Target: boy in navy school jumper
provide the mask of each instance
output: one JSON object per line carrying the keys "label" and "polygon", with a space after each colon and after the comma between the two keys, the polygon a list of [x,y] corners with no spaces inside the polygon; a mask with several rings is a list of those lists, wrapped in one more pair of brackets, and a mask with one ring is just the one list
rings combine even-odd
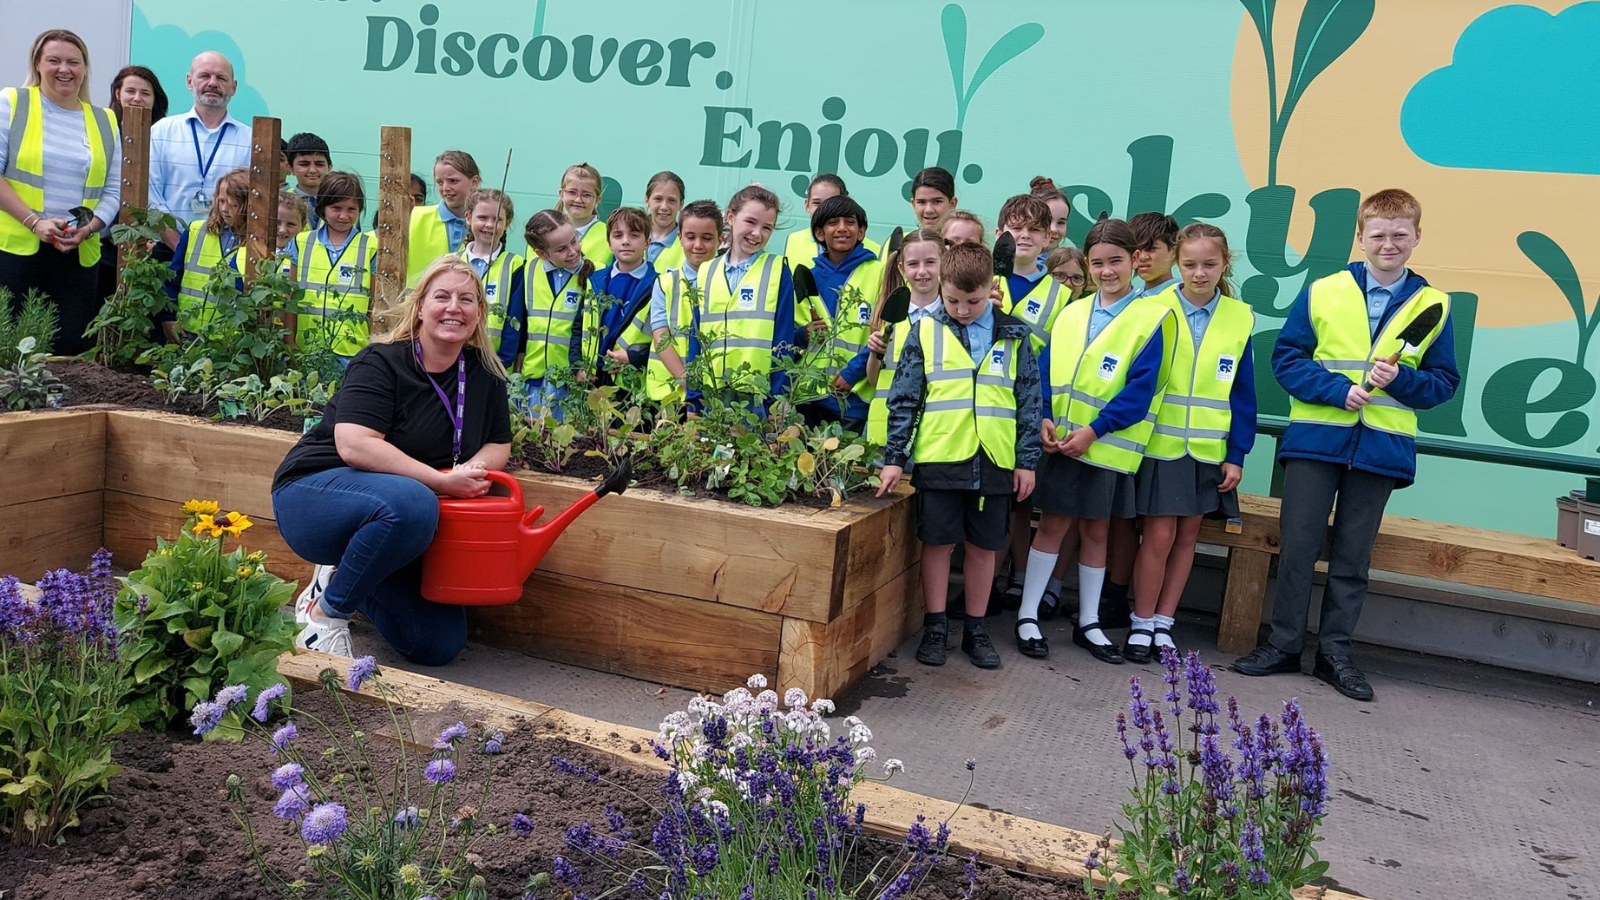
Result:
{"label": "boy in navy school jumper", "polygon": [[[817,244],[817,255],[809,263],[819,294],[812,302],[823,304],[827,319],[812,318],[809,324],[797,320],[797,327],[807,327],[801,340],[830,321],[834,322],[835,342],[848,344],[855,335],[860,337],[860,348],[851,348],[850,355],[852,362],[864,347],[868,321],[862,321],[853,308],[841,309],[841,288],[860,272],[867,280],[855,279],[862,288],[862,300],[868,310],[875,307],[882,278],[877,255],[863,243],[868,225],[867,214],[857,201],[844,194],[822,200],[811,213],[811,233]],[[835,376],[834,388],[838,394],[802,402],[798,408],[809,422],[842,421],[848,429],[859,433],[864,429],[868,404],[849,389],[856,381],[844,381],[841,374]],[[812,316],[805,309],[797,308],[797,315],[802,321]]]}
{"label": "boy in navy school jumper", "polygon": [[314,210],[317,190],[322,180],[331,170],[331,154],[327,142],[314,133],[302,132],[289,139],[286,152],[289,168],[296,179],[295,193],[306,202],[309,212],[304,230],[314,231],[322,225]]}
{"label": "boy in navy school jumper", "polygon": [[[1371,551],[1390,492],[1414,482],[1416,457],[1414,416],[1400,427],[1380,430],[1367,423],[1368,407],[1382,414],[1386,408],[1432,409],[1450,400],[1459,385],[1448,297],[1405,266],[1420,240],[1421,204],[1408,192],[1390,189],[1366,198],[1359,209],[1357,239],[1367,259],[1314,283],[1297,298],[1279,334],[1272,356],[1273,375],[1297,403],[1278,450],[1285,472],[1280,518],[1281,552],[1270,639],[1232,667],[1246,676],[1300,671],[1314,571],[1337,497],[1327,584],[1324,592],[1314,674],[1351,699],[1372,700],[1373,690],[1348,654],[1367,589]],[[1338,369],[1338,360],[1318,357],[1318,346],[1350,341],[1347,334],[1334,335],[1328,310],[1356,290],[1365,301],[1371,352],[1389,352],[1397,328],[1430,305],[1443,304],[1445,315],[1411,363],[1388,364],[1380,356],[1365,366],[1369,389]],[[1352,422],[1331,422],[1353,412],[1358,414]],[[1319,304],[1318,320],[1312,318],[1311,303]]]}
{"label": "boy in navy school jumper", "polygon": [[603,356],[616,364],[644,368],[651,343],[647,340],[636,346],[618,346],[619,339],[642,309],[650,304],[657,273],[647,259],[649,240],[649,218],[643,210],[631,207],[619,207],[610,214],[605,223],[609,244],[613,257],[612,263],[590,275],[590,286],[601,307],[600,323],[603,332],[600,345]]}

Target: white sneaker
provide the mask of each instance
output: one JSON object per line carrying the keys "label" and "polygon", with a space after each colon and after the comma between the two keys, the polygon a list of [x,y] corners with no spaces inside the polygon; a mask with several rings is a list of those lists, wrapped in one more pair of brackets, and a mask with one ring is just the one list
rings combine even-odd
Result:
{"label": "white sneaker", "polygon": [[349,658],[354,658],[350,633],[349,620],[329,617],[318,620],[307,620],[302,630],[297,636],[295,642],[296,647]]}
{"label": "white sneaker", "polygon": [[315,564],[310,581],[297,597],[294,606],[295,621],[303,625],[310,621],[309,613],[324,593],[336,568],[336,566]]}

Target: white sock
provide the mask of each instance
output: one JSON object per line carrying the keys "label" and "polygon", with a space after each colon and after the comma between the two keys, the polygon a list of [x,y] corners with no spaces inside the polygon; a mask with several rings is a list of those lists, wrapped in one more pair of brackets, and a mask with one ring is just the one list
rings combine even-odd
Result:
{"label": "white sock", "polygon": [[[1043,552],[1030,548],[1026,568],[1021,605],[1018,612],[1018,619],[1037,618],[1045,587],[1050,578],[1057,558],[1057,554]],[[1042,633],[1036,624],[1022,624],[1018,630],[1018,635],[1023,639],[1036,639],[1042,637]]]}
{"label": "white sock", "polygon": [[[1078,625],[1080,629],[1097,624],[1101,594],[1107,571],[1105,567],[1091,567],[1079,563],[1079,602]],[[1097,626],[1084,632],[1085,638],[1097,645],[1108,646],[1112,643]]]}
{"label": "white sock", "polygon": [[[1164,647],[1172,647],[1176,650],[1176,645],[1168,633],[1158,633],[1155,638],[1155,645],[1158,649]],[[1153,622],[1156,627],[1171,629],[1175,623],[1175,618],[1158,614],[1153,618]]]}
{"label": "white sock", "polygon": [[1130,616],[1131,624],[1131,629],[1127,639],[1127,643],[1134,646],[1151,646],[1151,636],[1140,632],[1141,629],[1148,630],[1153,629],[1156,620],[1152,618],[1141,618],[1135,613]]}

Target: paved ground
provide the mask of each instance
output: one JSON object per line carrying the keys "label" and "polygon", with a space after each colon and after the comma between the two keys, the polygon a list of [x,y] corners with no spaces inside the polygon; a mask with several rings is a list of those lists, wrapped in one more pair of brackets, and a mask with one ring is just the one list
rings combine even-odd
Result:
{"label": "paved ground", "polygon": [[[1402,652],[1362,646],[1357,653],[1379,694],[1375,704],[1354,704],[1307,675],[1248,679],[1220,669],[1228,661],[1213,649],[1214,621],[1198,614],[1179,623],[1178,638],[1218,668],[1221,693],[1236,695],[1245,711],[1276,711],[1287,697],[1298,696],[1311,723],[1324,735],[1333,763],[1334,795],[1321,850],[1338,888],[1374,898],[1549,898],[1553,900],[1600,900],[1600,687]],[[1115,821],[1127,778],[1111,725],[1132,674],[1159,685],[1157,668],[1102,665],[1070,645],[1070,632],[1058,622],[1046,624],[1054,655],[1043,663],[1021,657],[1008,639],[999,640],[1005,667],[994,672],[977,671],[955,650],[949,664],[936,670],[913,662],[914,637],[839,701],[840,714],[858,713],[872,728],[879,753],[906,761],[898,787],[956,800],[966,787],[965,758],[981,762],[971,802],[1083,830],[1098,831]],[[428,670],[458,682],[540,701],[605,720],[650,728],[692,696],[684,691],[473,646],[447,670]],[[370,630],[356,636],[362,653],[379,643]]]}

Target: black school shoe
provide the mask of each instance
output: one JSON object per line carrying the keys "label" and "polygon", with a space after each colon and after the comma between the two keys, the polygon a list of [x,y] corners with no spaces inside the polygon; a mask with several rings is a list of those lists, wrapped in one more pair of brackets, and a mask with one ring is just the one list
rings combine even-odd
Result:
{"label": "black school shoe", "polygon": [[915,654],[915,658],[919,663],[930,666],[943,666],[946,661],[946,642],[948,634],[948,626],[943,624],[925,626],[921,642]]}
{"label": "black school shoe", "polygon": [[1263,676],[1287,673],[1299,673],[1301,669],[1301,654],[1283,651],[1268,643],[1263,643],[1248,655],[1237,659],[1231,665],[1231,670],[1247,676]]}
{"label": "black school shoe", "polygon": [[1374,691],[1360,670],[1346,657],[1339,657],[1317,654],[1312,676],[1331,684],[1342,695],[1358,701],[1369,702],[1374,699]]}
{"label": "black school shoe", "polygon": [[1040,623],[1036,619],[1024,617],[1016,620],[1016,640],[1018,651],[1029,658],[1043,659],[1048,658],[1049,652],[1048,642],[1043,636],[1036,638],[1023,638],[1020,634],[1020,630],[1023,625],[1031,624],[1037,627]]}
{"label": "black school shoe", "polygon": [[1114,644],[1098,644],[1086,638],[1087,632],[1097,629],[1101,629],[1103,634],[1104,630],[1101,624],[1097,622],[1084,627],[1075,626],[1073,632],[1073,642],[1078,646],[1088,651],[1096,659],[1105,663],[1119,665],[1125,662],[1123,655]]}
{"label": "black school shoe", "polygon": [[[1121,651],[1124,658],[1129,662],[1141,665],[1149,663],[1154,654],[1153,642],[1155,633],[1153,629],[1135,628],[1130,630],[1128,637]],[[1137,644],[1131,642],[1131,637],[1136,634],[1144,635],[1150,638],[1150,642]]]}
{"label": "black school shoe", "polygon": [[977,668],[994,669],[1001,667],[1001,660],[985,627],[980,624],[974,628],[969,620],[968,626],[964,631],[961,648]]}

